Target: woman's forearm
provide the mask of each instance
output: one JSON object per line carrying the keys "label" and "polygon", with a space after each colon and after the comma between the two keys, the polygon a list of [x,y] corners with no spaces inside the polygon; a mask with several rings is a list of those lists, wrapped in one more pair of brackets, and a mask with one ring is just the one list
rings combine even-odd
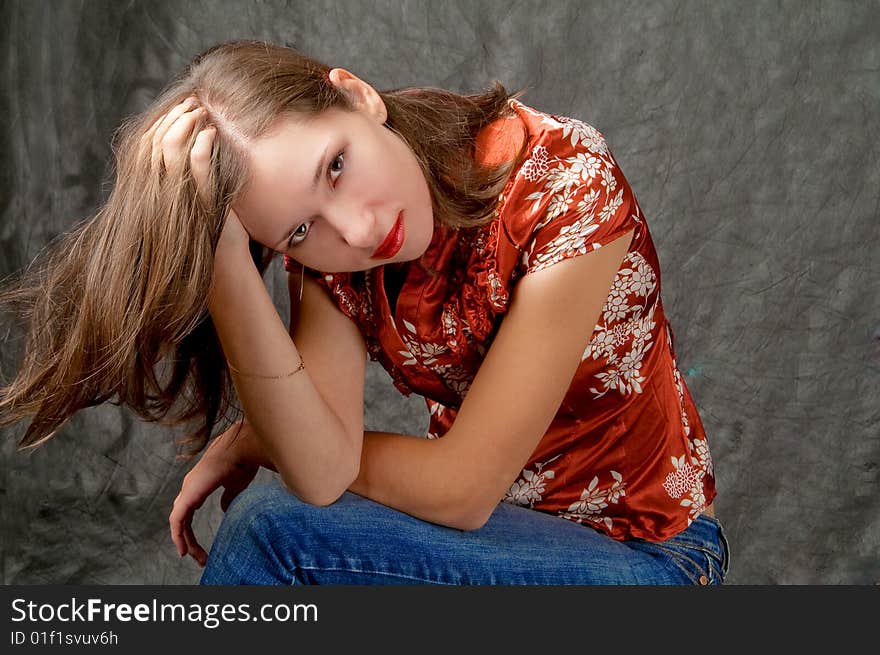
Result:
{"label": "woman's forearm", "polygon": [[455,454],[448,451],[451,444],[441,439],[429,439],[382,432],[365,432],[358,476],[349,488],[353,492],[426,521],[466,530],[478,528],[483,522],[470,498],[474,480],[467,480],[466,464],[456,460]]}
{"label": "woman's forearm", "polygon": [[[449,455],[441,448],[444,442],[391,433],[365,432],[359,474],[348,490],[427,521],[461,529],[471,529],[481,526],[481,521],[470,509],[466,482],[457,478],[462,469],[450,461]],[[252,431],[245,429],[242,434],[242,440],[238,447],[241,458],[274,471],[275,467],[263,443]]]}
{"label": "woman's forearm", "polygon": [[[292,492],[307,502],[318,504],[333,502],[348,486],[356,473],[359,450],[355,436],[347,434],[342,422],[324,401],[312,382],[307,369],[288,376],[283,375],[298,368],[301,359],[247,251],[217,253],[209,307],[226,359],[242,373],[232,372],[232,378],[244,411],[270,462],[274,462],[284,482]],[[283,376],[276,378],[254,377],[259,376]]]}

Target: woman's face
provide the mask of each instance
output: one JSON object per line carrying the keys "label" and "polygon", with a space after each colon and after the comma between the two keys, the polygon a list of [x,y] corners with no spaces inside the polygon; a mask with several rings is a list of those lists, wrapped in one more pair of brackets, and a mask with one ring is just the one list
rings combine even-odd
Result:
{"label": "woman's face", "polygon": [[[383,125],[386,116],[384,104],[369,86],[352,76],[341,78],[353,95],[367,94],[354,112],[331,108],[310,121],[284,117],[270,132],[251,144],[252,179],[234,207],[245,229],[254,240],[309,267],[324,272],[346,272],[364,270],[384,264],[418,259],[426,250],[433,235],[433,210],[428,186],[412,149],[398,136]],[[335,69],[330,78],[336,83],[342,69]]]}

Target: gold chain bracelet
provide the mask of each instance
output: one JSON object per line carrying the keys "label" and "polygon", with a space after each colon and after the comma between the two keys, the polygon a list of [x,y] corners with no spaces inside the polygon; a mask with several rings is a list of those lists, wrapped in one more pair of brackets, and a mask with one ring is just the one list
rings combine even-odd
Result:
{"label": "gold chain bracelet", "polygon": [[300,356],[300,364],[295,370],[281,375],[263,375],[259,374],[245,373],[234,367],[231,363],[227,362],[230,369],[234,372],[246,377],[260,378],[265,379],[279,379],[291,376],[305,369],[304,360]]}

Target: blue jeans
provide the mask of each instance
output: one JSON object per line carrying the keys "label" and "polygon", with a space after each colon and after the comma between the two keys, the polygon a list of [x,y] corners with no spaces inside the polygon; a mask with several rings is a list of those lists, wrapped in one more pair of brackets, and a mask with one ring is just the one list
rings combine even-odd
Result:
{"label": "blue jeans", "polygon": [[268,484],[253,484],[238,495],[228,508],[213,542],[200,585],[312,585],[434,584],[451,585],[593,585],[597,584],[660,585],[722,584],[729,566],[729,546],[719,520],[700,515],[686,530],[661,543],[641,540],[616,541],[595,529],[531,509],[500,503],[486,524],[478,530],[464,531],[426,522],[348,491],[333,505],[318,507],[303,503],[277,480]]}

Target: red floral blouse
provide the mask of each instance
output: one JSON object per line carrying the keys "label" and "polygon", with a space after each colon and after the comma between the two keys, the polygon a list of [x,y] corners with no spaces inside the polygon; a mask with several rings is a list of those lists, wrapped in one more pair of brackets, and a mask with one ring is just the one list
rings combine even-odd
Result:
{"label": "red floral blouse", "polygon": [[[364,272],[316,275],[342,312],[355,322],[366,342],[370,358],[381,363],[402,393],[424,396],[430,413],[429,438],[440,438],[448,431],[506,312],[519,278],[600,247],[634,229],[634,236],[571,385],[548,430],[502,501],[532,508],[604,531],[614,539],[665,540],[686,528],[715,498],[714,470],[703,425],[676,363],[673,333],[662,307],[659,262],[648,226],[631,189],[602,136],[594,127],[578,120],[546,114],[511,99],[516,116],[496,120],[478,135],[476,155],[480,162],[497,163],[515,155],[525,125],[530,155],[510,178],[499,199],[493,221],[480,228],[438,228],[421,259],[403,264],[396,304],[390,302],[386,288],[391,266],[381,266]],[[286,269],[298,272],[300,267],[285,257]]]}

